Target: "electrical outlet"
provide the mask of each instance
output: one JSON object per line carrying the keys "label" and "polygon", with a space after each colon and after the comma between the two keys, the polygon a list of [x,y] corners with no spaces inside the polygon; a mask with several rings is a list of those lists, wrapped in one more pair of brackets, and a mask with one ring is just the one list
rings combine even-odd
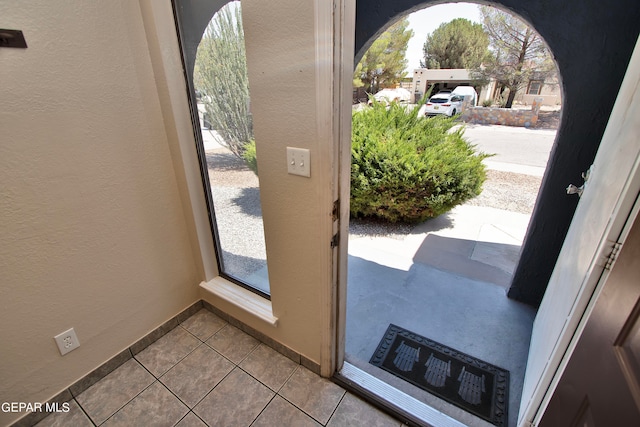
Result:
{"label": "electrical outlet", "polygon": [[61,354],[64,355],[73,350],[77,348],[80,344],[76,334],[73,328],[72,328],[54,337],[55,340]]}
{"label": "electrical outlet", "polygon": [[306,177],[310,177],[310,153],[309,149],[296,148],[292,147],[287,147],[287,166],[289,174],[298,175]]}

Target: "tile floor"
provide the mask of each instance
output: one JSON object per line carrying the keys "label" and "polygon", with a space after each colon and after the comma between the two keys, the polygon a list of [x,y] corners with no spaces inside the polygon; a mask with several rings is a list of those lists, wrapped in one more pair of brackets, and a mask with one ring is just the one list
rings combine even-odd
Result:
{"label": "tile floor", "polygon": [[176,426],[180,427],[203,426],[375,426],[402,426],[401,422],[378,410],[327,379],[322,378],[228,323],[206,309],[202,309],[168,333],[70,401],[71,410],[66,413],[54,413],[43,420],[36,426]]}

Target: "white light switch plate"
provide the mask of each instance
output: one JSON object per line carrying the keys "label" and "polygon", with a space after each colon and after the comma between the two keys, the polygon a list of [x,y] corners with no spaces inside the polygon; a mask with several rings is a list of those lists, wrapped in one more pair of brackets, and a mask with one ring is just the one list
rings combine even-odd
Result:
{"label": "white light switch plate", "polygon": [[297,175],[306,177],[310,177],[310,153],[309,149],[305,149],[292,147],[287,147],[287,165],[289,174]]}

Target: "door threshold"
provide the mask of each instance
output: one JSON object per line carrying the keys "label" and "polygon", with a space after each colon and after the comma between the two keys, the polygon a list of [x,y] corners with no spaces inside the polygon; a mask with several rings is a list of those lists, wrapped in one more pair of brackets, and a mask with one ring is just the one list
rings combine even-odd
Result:
{"label": "door threshold", "polygon": [[368,373],[345,361],[341,370],[333,376],[333,380],[381,409],[395,416],[412,425],[432,427],[466,427],[466,425],[397,389]]}

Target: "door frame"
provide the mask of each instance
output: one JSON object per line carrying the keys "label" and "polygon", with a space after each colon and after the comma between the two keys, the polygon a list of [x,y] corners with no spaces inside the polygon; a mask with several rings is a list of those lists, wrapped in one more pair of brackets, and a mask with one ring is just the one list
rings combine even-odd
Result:
{"label": "door frame", "polygon": [[[561,336],[541,376],[531,400],[520,412],[518,425],[531,426],[540,420],[571,355],[578,339],[591,312],[592,303],[603,280],[609,274],[604,268],[604,260],[609,258],[611,242],[606,240],[613,235],[616,242],[624,238],[623,231],[632,210],[640,188],[640,158],[638,158],[623,191],[607,229],[607,233],[593,259],[590,275],[597,278],[580,295],[566,323]],[[339,141],[336,150],[341,161],[338,167],[339,172],[335,182],[339,186],[341,199],[340,218],[340,242],[338,259],[334,264],[334,271],[337,309],[331,311],[336,323],[329,322],[331,331],[335,338],[333,345],[329,340],[323,339],[323,346],[330,343],[334,358],[323,358],[323,362],[329,362],[332,368],[332,373],[338,373],[343,366],[344,360],[346,320],[346,266],[348,255],[348,192],[350,172],[349,162],[350,146],[350,136],[345,131],[351,127],[351,117],[345,115],[346,101],[352,95],[336,87],[333,91],[343,94],[334,98],[335,104],[334,108],[338,123],[334,124],[335,140]],[[640,93],[640,58],[639,39],[626,71],[625,77],[607,124],[607,129],[614,129],[622,124],[626,117],[628,109],[623,106],[630,104],[634,91]],[[345,86],[346,68],[335,67],[336,77],[341,78],[339,86]],[[605,130],[604,139],[610,131]],[[323,370],[323,375],[328,371]]]}
{"label": "door frame", "polygon": [[[333,246],[332,259],[332,279],[331,288],[323,288],[322,305],[328,308],[325,312],[323,322],[324,326],[321,341],[321,374],[326,377],[330,377],[340,370],[344,364],[346,319],[347,274],[348,255],[351,148],[352,102],[345,102],[352,97],[355,39],[356,0],[335,0],[331,2],[316,1],[316,54],[319,65],[328,60],[334,65],[330,68],[318,68],[319,83],[316,87],[319,104],[318,111],[325,116],[318,120],[319,127],[330,120],[333,144],[331,148],[333,161],[331,165],[334,197],[333,233],[337,238],[337,245]],[[332,97],[332,102],[319,103],[322,99],[321,93]],[[333,37],[330,44],[323,39],[328,33]],[[320,50],[318,46],[333,46],[333,49]],[[332,91],[326,91],[326,87],[332,87]],[[333,106],[329,110],[326,106]]]}

